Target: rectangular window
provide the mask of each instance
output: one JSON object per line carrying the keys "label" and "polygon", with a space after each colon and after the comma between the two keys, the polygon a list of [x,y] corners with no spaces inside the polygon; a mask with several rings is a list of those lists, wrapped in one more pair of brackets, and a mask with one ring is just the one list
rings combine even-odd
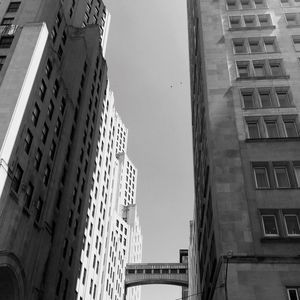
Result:
{"label": "rectangular window", "polygon": [[55,153],[56,148],[56,144],[54,140],[53,139],[49,152],[49,157],[53,160]]}
{"label": "rectangular window", "polygon": [[233,42],[234,50],[236,54],[247,53],[247,50],[245,44],[245,40],[243,39],[234,39]]}
{"label": "rectangular window", "polygon": [[295,35],[293,36],[292,37],[293,42],[295,50],[296,51],[300,51],[300,35]]}
{"label": "rectangular window", "polygon": [[278,51],[276,41],[277,40],[273,37],[267,37],[263,38],[264,43],[266,52],[269,53],[273,53]]}
{"label": "rectangular window", "polygon": [[1,71],[6,59],[6,56],[0,56],[0,71]]}
{"label": "rectangular window", "polygon": [[288,27],[289,26],[294,26],[298,24],[297,15],[294,13],[285,13],[285,15]]}
{"label": "rectangular window", "polygon": [[19,189],[21,182],[23,174],[23,170],[19,164],[18,163],[12,180],[12,184],[11,186],[13,190],[17,193],[19,190]]}
{"label": "rectangular window", "polygon": [[256,121],[247,121],[248,133],[249,138],[251,139],[255,139],[260,138],[260,134],[258,122]]}
{"label": "rectangular window", "polygon": [[254,172],[256,188],[261,189],[266,189],[270,188],[269,180],[268,175],[268,173],[266,167],[254,167]]}
{"label": "rectangular window", "polygon": [[59,88],[60,86],[58,81],[56,78],[53,88],[53,93],[56,98],[58,95]]}
{"label": "rectangular window", "polygon": [[260,42],[260,39],[258,38],[249,38],[249,40],[248,40],[251,53],[261,53],[262,51],[262,46]]}
{"label": "rectangular window", "polygon": [[45,122],[42,130],[42,132],[41,139],[44,144],[46,143],[47,138],[49,130],[49,129],[46,123]]}
{"label": "rectangular window", "polygon": [[271,71],[271,75],[274,76],[280,76],[284,75],[283,67],[282,66],[282,62],[278,60],[269,60],[269,63]]}
{"label": "rectangular window", "polygon": [[42,102],[44,100],[47,88],[45,83],[43,79],[42,81],[39,88],[39,96]]}
{"label": "rectangular window", "polygon": [[257,9],[261,8],[265,8],[266,6],[265,0],[254,0],[255,6]]}
{"label": "rectangular window", "polygon": [[260,24],[260,26],[268,26],[272,25],[271,18],[269,14],[264,14],[262,15],[258,15],[258,19]]}
{"label": "rectangular window", "polygon": [[299,288],[287,288],[287,291],[289,300],[299,300],[299,294],[298,292]]}
{"label": "rectangular window", "polygon": [[274,167],[274,171],[276,182],[277,189],[278,188],[290,188],[290,182],[287,167],[283,166],[277,166],[279,167]]}
{"label": "rectangular window", "polygon": [[230,22],[230,27],[233,28],[240,28],[241,26],[241,17],[239,16],[230,16],[229,20]]}
{"label": "rectangular window", "polygon": [[264,233],[265,236],[278,236],[279,234],[276,217],[275,215],[262,215],[262,221]]}
{"label": "rectangular window", "polygon": [[39,118],[40,112],[39,106],[35,103],[35,105],[32,112],[31,119],[34,125],[35,126],[36,126]]}
{"label": "rectangular window", "polygon": [[12,13],[13,12],[17,12],[20,6],[21,2],[19,0],[18,2],[16,1],[14,2],[10,2],[10,3],[6,12]]}
{"label": "rectangular window", "polygon": [[271,107],[273,106],[270,90],[268,89],[265,89],[257,91],[259,92],[259,96],[261,104],[262,107],[265,108]]}
{"label": "rectangular window", "polygon": [[32,199],[34,188],[33,184],[30,182],[29,182],[26,189],[25,198],[25,206],[28,210],[30,207],[30,206]]}
{"label": "rectangular window", "polygon": [[28,128],[25,138],[25,142],[24,149],[27,154],[29,153],[31,146],[33,138],[33,136],[30,130]]}
{"label": "rectangular window", "polygon": [[284,217],[285,225],[288,237],[289,236],[299,236],[300,234],[299,220],[298,215],[294,214],[285,214]]}
{"label": "rectangular window", "polygon": [[244,16],[244,22],[246,27],[252,27],[256,26],[256,19],[254,15],[246,15],[248,16]]}
{"label": "rectangular window", "polygon": [[253,61],[254,73],[255,71],[255,76],[260,77],[266,76],[266,69],[265,62],[264,60],[261,60],[257,61]]}
{"label": "rectangular window", "polygon": [[45,69],[45,72],[48,79],[50,78],[53,68],[52,63],[50,59],[48,59],[47,62]]}
{"label": "rectangular window", "polygon": [[42,157],[42,153],[40,149],[38,148],[34,158],[34,167],[37,172],[39,169]]}
{"label": "rectangular window", "polygon": [[50,167],[51,166],[47,165],[44,172],[43,181],[44,185],[47,186],[49,181],[50,175]]}
{"label": "rectangular window", "polygon": [[54,105],[52,100],[50,100],[48,107],[47,113],[50,120],[51,120],[53,115],[54,109]]}
{"label": "rectangular window", "polygon": [[238,76],[241,78],[245,78],[250,77],[250,74],[249,61],[238,61],[237,64]]}
{"label": "rectangular window", "polygon": [[35,221],[38,222],[40,221],[43,207],[43,200],[40,198],[39,198],[36,204],[36,214]]}
{"label": "rectangular window", "polygon": [[277,122],[276,120],[265,120],[265,123],[267,131],[268,138],[278,138],[279,136],[279,132]]}
{"label": "rectangular window", "polygon": [[11,25],[13,22],[14,18],[3,18],[1,24],[3,26]]}
{"label": "rectangular window", "polygon": [[298,137],[298,133],[297,126],[295,120],[283,120],[284,125],[287,138],[288,137]]}
{"label": "rectangular window", "polygon": [[294,166],[295,178],[296,176],[297,184],[298,189],[300,186],[300,165],[298,166]]}
{"label": "rectangular window", "polygon": [[0,48],[10,48],[11,44],[12,44],[13,40],[14,37],[12,36],[2,36],[0,39]]}
{"label": "rectangular window", "polygon": [[250,0],[241,0],[240,3],[241,1],[242,9],[251,9],[252,7]]}
{"label": "rectangular window", "polygon": [[289,95],[288,89],[276,89],[276,94],[278,102],[280,107],[287,107],[291,106],[291,103]]}

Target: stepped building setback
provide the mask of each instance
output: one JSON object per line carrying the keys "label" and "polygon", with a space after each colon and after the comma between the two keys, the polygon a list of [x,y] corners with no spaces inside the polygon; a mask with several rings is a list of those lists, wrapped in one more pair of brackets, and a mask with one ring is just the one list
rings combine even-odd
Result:
{"label": "stepped building setback", "polygon": [[[140,262],[142,243],[140,228],[136,210],[136,187],[137,171],[126,155],[128,133],[115,110],[107,76],[105,53],[110,21],[110,15],[101,0],[27,0],[17,1],[3,0],[0,4],[0,280],[0,297],[7,300],[64,299],[121,299],[124,282],[125,263],[129,260]],[[135,289],[134,295],[139,299],[139,290]]]}
{"label": "stepped building setback", "polygon": [[300,99],[300,54],[300,2],[296,0],[187,0],[188,16],[192,118],[195,185],[195,200],[194,219],[191,223],[191,233],[189,255],[189,289],[190,299],[298,300],[300,296],[300,221],[300,126],[299,121]]}

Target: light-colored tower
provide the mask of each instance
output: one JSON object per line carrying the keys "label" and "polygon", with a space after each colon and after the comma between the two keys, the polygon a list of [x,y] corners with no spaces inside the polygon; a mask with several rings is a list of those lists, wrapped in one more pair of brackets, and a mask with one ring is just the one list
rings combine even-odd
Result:
{"label": "light-colored tower", "polygon": [[[84,236],[81,258],[81,270],[77,283],[78,299],[107,299],[124,300],[125,264],[132,260],[141,260],[142,244],[141,230],[138,219],[135,201],[136,197],[137,170],[128,158],[126,154],[127,147],[128,131],[115,109],[113,92],[109,91],[104,102],[103,112],[101,116],[100,137],[98,141],[97,154],[93,175],[93,183],[90,193],[90,198],[88,214]],[[133,299],[140,300],[140,290],[136,289],[133,293]]]}
{"label": "light-colored tower", "polygon": [[104,54],[110,17],[101,0],[80,1],[76,0],[55,1],[51,0],[18,1],[2,0],[0,6],[0,167],[0,297],[7,300],[20,299],[76,299],[75,287],[78,273],[83,233],[93,169],[96,155],[96,146],[99,136],[100,117],[107,84],[107,69]]}
{"label": "light-colored tower", "polygon": [[194,264],[190,294],[197,294],[188,299],[231,299],[298,300],[300,295],[300,262],[299,258],[300,226],[300,164],[299,140],[300,78],[299,51],[300,2],[296,0],[188,0],[188,13],[192,118],[194,149],[195,191],[195,217],[192,227],[190,259]]}

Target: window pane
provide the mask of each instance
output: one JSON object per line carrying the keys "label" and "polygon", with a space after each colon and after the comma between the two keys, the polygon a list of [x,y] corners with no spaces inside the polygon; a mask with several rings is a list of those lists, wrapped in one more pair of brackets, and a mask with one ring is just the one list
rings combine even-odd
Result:
{"label": "window pane", "polygon": [[278,235],[278,231],[277,227],[276,218],[274,215],[263,215],[262,217],[263,221],[264,231],[265,235]]}
{"label": "window pane", "polygon": [[269,121],[265,122],[267,130],[268,136],[270,138],[275,138],[279,137],[279,133],[277,123],[276,121]]}
{"label": "window pane", "polygon": [[285,107],[290,106],[290,101],[288,91],[276,91],[276,93],[278,100],[279,104],[281,107]]}
{"label": "window pane", "polygon": [[261,102],[262,107],[266,108],[267,107],[271,107],[273,106],[271,98],[270,91],[259,91],[259,94]]}
{"label": "window pane", "polygon": [[281,64],[282,63],[278,62],[271,61],[269,62],[271,70],[271,74],[274,76],[279,76],[283,75],[283,70],[281,66]]}
{"label": "window pane", "polygon": [[260,43],[259,40],[249,40],[249,44],[251,52],[254,53],[262,52],[262,48]]}
{"label": "window pane", "polygon": [[253,108],[255,107],[254,96],[253,92],[242,92],[242,95],[245,109],[246,108]]}
{"label": "window pane", "polygon": [[288,235],[299,235],[300,233],[299,223],[298,216],[296,215],[286,215],[284,216],[287,230]]}
{"label": "window pane", "polygon": [[249,69],[249,62],[237,62],[238,73],[239,77],[243,78],[248,77],[250,76]]}
{"label": "window pane", "polygon": [[247,52],[246,49],[245,45],[244,40],[235,40],[233,41],[235,53],[245,53]]}
{"label": "window pane", "polygon": [[276,52],[277,49],[276,48],[275,40],[271,38],[269,39],[270,38],[265,38],[264,41],[265,46],[266,50],[266,52],[270,53],[272,52]]}
{"label": "window pane", "polygon": [[259,188],[269,188],[269,182],[266,168],[264,167],[255,167],[254,170],[256,183],[256,187]]}
{"label": "window pane", "polygon": [[290,187],[290,183],[287,168],[285,167],[275,167],[274,169],[277,186],[279,188],[288,188]]}
{"label": "window pane", "polygon": [[296,125],[295,121],[284,121],[285,129],[286,129],[286,133],[287,137],[298,137],[298,134]]}
{"label": "window pane", "polygon": [[259,129],[257,122],[251,122],[247,123],[248,128],[249,138],[253,139],[258,138],[260,138],[260,134]]}
{"label": "window pane", "polygon": [[255,18],[255,16],[244,16],[244,18],[245,26],[250,27],[252,27],[256,25]]}
{"label": "window pane", "polygon": [[300,166],[295,166],[294,169],[297,182],[297,186],[300,187]]}
{"label": "window pane", "polygon": [[297,289],[288,289],[289,300],[299,300],[298,295]]}
{"label": "window pane", "polygon": [[230,24],[232,28],[242,27],[241,26],[241,18],[239,17],[230,17]]}
{"label": "window pane", "polygon": [[266,72],[264,63],[262,62],[258,62],[260,63],[255,63],[253,64],[255,72],[255,76],[266,76]]}

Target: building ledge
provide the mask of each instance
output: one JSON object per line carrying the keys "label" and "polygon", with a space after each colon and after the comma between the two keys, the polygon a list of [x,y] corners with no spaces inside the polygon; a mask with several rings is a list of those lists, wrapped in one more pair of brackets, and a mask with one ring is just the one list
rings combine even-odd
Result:
{"label": "building ledge", "polygon": [[300,141],[300,137],[281,137],[277,138],[246,138],[245,141],[247,143],[267,142],[269,143],[276,142],[291,142]]}
{"label": "building ledge", "polygon": [[265,80],[282,79],[288,79],[291,77],[288,75],[281,75],[275,76],[270,75],[266,76],[253,76],[241,77],[237,77],[236,79],[237,81],[246,80]]}
{"label": "building ledge", "polygon": [[266,26],[247,26],[243,27],[229,28],[229,31],[236,31],[253,30],[261,30],[270,29],[274,29],[277,27],[273,25],[268,25]]}
{"label": "building ledge", "polygon": [[297,24],[293,25],[287,25],[287,28],[299,28],[300,26],[300,24]]}
{"label": "building ledge", "polygon": [[293,236],[281,237],[276,236],[274,237],[265,237],[261,238],[261,242],[271,242],[288,243],[300,243],[300,236],[296,236],[292,237]]}

